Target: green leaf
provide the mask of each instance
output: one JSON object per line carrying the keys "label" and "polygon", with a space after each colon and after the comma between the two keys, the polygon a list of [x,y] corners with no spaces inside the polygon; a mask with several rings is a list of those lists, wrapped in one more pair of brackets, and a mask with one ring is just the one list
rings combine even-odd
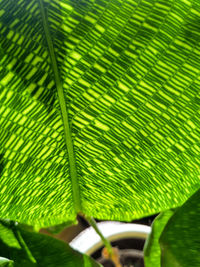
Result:
{"label": "green leaf", "polygon": [[3,267],[13,267],[14,265],[13,266],[13,261],[10,260],[6,258],[0,257],[0,266]]}
{"label": "green leaf", "polygon": [[200,100],[199,96],[200,42],[200,2],[196,0],[123,0],[0,0],[0,150],[1,156],[0,203],[1,217],[39,226],[47,226],[75,220],[77,213],[81,212],[99,219],[125,220],[127,221],[181,205],[195,189],[199,181]]}
{"label": "green leaf", "polygon": [[186,201],[175,213],[170,219],[167,224],[160,238],[161,254],[161,267],[186,267],[191,266],[196,267],[200,266],[200,259],[199,255],[200,249],[200,228],[199,224],[200,218],[200,205],[199,201],[200,197],[200,189],[195,194]]}
{"label": "green leaf", "polygon": [[[11,258],[14,262],[14,267],[32,267],[37,266],[46,267],[44,266],[53,267],[72,267],[76,266],[87,267],[98,267],[102,266],[98,264],[88,256],[80,253],[74,250],[67,244],[61,241],[46,235],[39,234],[34,232],[30,232],[24,229],[20,226],[15,223],[2,221],[0,231],[0,255],[7,258]],[[1,236],[5,236],[8,232],[14,237],[10,238],[9,236],[9,243],[4,241],[6,240]],[[18,243],[20,247],[13,248],[13,242]],[[1,261],[0,260],[0,266],[5,266],[1,265]],[[4,265],[6,266],[11,266],[13,265]]]}
{"label": "green leaf", "polygon": [[144,250],[144,255],[145,267],[162,267],[161,264],[161,251],[159,241],[160,236],[162,233],[167,223],[174,212],[172,210],[168,210],[158,215],[154,221],[151,230],[151,232],[147,239],[145,243]]}

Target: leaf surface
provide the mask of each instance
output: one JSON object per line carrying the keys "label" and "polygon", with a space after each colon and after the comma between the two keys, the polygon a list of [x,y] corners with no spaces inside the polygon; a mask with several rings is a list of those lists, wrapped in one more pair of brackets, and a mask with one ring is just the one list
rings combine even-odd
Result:
{"label": "leaf surface", "polygon": [[[80,253],[74,250],[67,244],[62,241],[56,239],[46,235],[41,234],[34,232],[30,232],[26,230],[12,222],[6,222],[2,221],[0,225],[0,255],[4,257],[8,257],[12,259],[15,267],[32,267],[36,266],[41,267],[72,267],[76,266],[87,267],[99,267],[102,266],[98,264],[88,256]],[[0,260],[0,266],[6,266],[10,267],[13,265],[1,265],[1,257]],[[12,243],[19,244],[14,247]],[[9,237],[7,235],[9,232]],[[2,264],[4,263],[2,259]]]}
{"label": "leaf surface", "polygon": [[199,181],[200,100],[199,96],[200,42],[200,2],[195,0],[171,0],[167,1],[155,0],[113,0],[71,0],[0,0],[0,175],[0,211],[2,217],[34,225],[46,226],[74,220],[78,212],[101,219],[123,220],[127,221],[181,205],[195,189]]}
{"label": "leaf surface", "polygon": [[199,224],[200,218],[200,205],[199,201],[200,197],[200,189],[195,194],[186,201],[175,213],[170,219],[167,224],[160,238],[161,254],[161,267],[183,267],[192,266],[196,267],[200,266],[200,259],[199,255],[200,247],[200,228]]}

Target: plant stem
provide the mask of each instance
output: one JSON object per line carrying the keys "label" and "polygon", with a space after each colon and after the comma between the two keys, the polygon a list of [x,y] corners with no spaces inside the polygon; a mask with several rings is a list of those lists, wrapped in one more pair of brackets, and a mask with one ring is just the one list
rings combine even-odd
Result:
{"label": "plant stem", "polygon": [[84,217],[94,229],[96,232],[100,237],[105,246],[103,250],[102,251],[102,256],[106,259],[108,259],[112,261],[115,267],[122,267],[121,263],[120,262],[120,257],[118,249],[115,247],[113,248],[109,240],[103,236],[103,235],[99,229],[94,218],[86,215],[84,215]]}
{"label": "plant stem", "polygon": [[110,242],[107,238],[105,238],[99,229],[94,218],[86,215],[84,215],[84,217],[94,229],[96,232],[100,237],[110,256],[113,254],[113,250]]}

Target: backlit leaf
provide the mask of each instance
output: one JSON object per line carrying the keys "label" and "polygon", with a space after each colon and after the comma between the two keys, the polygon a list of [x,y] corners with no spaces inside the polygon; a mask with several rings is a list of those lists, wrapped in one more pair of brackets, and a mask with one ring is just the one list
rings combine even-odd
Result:
{"label": "backlit leaf", "polygon": [[80,0],[0,0],[0,173],[0,213],[2,217],[40,226],[56,225],[66,221],[74,221],[78,212],[101,219],[123,220],[127,221],[181,205],[195,189],[200,177],[200,146],[200,99],[199,95],[200,81],[200,23],[200,2],[196,0]]}

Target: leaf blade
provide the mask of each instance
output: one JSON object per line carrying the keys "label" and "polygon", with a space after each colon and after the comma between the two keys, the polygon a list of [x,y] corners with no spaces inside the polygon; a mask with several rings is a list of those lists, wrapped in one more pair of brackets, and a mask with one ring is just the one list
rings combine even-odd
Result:
{"label": "leaf blade", "polygon": [[[80,192],[81,211],[88,215],[101,219],[124,220],[128,221],[178,206],[194,191],[199,181],[199,154],[198,143],[199,137],[198,96],[200,59],[199,54],[198,12],[199,4],[193,0],[183,1],[179,0],[162,3],[158,1],[117,1],[113,2],[101,1],[52,1],[43,2],[55,52],[60,78],[62,82],[74,147]],[[1,145],[0,152],[3,156],[3,165],[0,185],[2,189],[2,216],[23,222],[45,226],[62,223],[67,220],[74,221],[77,212],[74,208],[74,199],[70,173],[69,158],[64,140],[64,128],[57,95],[53,70],[42,24],[38,2],[23,0],[14,2],[10,1],[0,1],[1,11],[1,48],[2,62],[0,103],[1,127]]]}

